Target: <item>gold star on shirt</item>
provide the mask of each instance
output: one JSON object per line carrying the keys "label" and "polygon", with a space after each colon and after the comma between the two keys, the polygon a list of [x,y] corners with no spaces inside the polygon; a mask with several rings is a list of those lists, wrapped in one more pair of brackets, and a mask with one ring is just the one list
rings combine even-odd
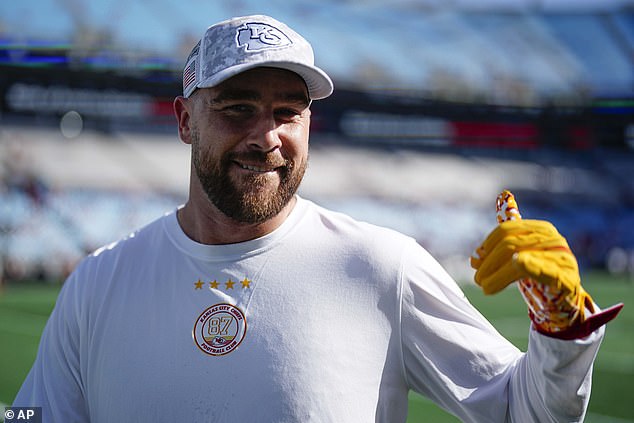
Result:
{"label": "gold star on shirt", "polygon": [[202,289],[202,287],[204,283],[199,279],[194,285],[195,285],[195,289],[198,290],[198,289]]}
{"label": "gold star on shirt", "polygon": [[219,283],[215,280],[209,283],[210,284],[210,288],[217,289],[218,289],[218,287]]}
{"label": "gold star on shirt", "polygon": [[245,277],[244,280],[241,281],[242,287],[243,289],[247,288],[251,288],[250,287],[251,280]]}
{"label": "gold star on shirt", "polygon": [[235,282],[230,279],[224,284],[226,285],[226,289],[233,289]]}

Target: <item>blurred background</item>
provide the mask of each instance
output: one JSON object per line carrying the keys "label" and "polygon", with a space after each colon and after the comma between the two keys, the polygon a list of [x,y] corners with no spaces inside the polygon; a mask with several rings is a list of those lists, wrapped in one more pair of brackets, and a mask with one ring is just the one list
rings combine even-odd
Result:
{"label": "blurred background", "polygon": [[181,71],[188,52],[208,25],[231,16],[258,13],[271,14],[303,33],[314,45],[317,64],[332,76],[337,89],[332,97],[314,104],[311,165],[301,195],[365,220],[393,227],[419,239],[461,282],[471,279],[467,256],[494,224],[495,195],[505,187],[515,192],[525,217],[551,219],[569,240],[584,269],[601,268],[620,275],[634,273],[634,1],[605,0],[515,0],[271,1],[262,6],[260,1],[134,0],[28,0],[0,4],[0,274],[5,280],[62,280],[84,254],[125,234],[185,201],[190,152],[177,138],[171,103],[181,90]]}
{"label": "blurred background", "polygon": [[[0,341],[0,406],[10,404],[33,361],[41,332],[63,280],[85,254],[122,236],[182,204],[186,199],[189,174],[189,148],[178,140],[171,102],[181,91],[181,71],[189,51],[210,24],[234,16],[265,12],[287,23],[312,41],[318,65],[329,73],[337,86],[331,98],[313,103],[310,166],[300,195],[360,219],[394,228],[419,240],[465,288],[467,295],[504,335],[521,348],[526,346],[528,325],[526,310],[517,292],[506,291],[491,300],[469,286],[472,276],[467,257],[495,224],[495,197],[503,188],[514,191],[524,217],[551,220],[569,241],[581,264],[584,284],[601,306],[634,299],[634,0],[395,0],[301,1],[104,0],[0,0],[0,283]],[[611,325],[596,365],[588,422],[634,422],[631,404],[634,369],[634,315],[629,305]],[[411,396],[409,421],[456,422],[420,397]]]}

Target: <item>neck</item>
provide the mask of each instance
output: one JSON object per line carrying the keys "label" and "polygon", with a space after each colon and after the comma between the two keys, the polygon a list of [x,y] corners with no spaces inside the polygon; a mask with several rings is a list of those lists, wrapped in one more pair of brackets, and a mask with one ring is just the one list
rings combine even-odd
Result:
{"label": "neck", "polygon": [[230,244],[252,240],[264,236],[278,228],[286,219],[294,207],[297,201],[295,197],[274,217],[262,223],[252,224],[238,222],[226,216],[208,201],[203,205],[198,204],[190,198],[187,203],[177,213],[178,222],[187,236],[198,243],[210,245]]}

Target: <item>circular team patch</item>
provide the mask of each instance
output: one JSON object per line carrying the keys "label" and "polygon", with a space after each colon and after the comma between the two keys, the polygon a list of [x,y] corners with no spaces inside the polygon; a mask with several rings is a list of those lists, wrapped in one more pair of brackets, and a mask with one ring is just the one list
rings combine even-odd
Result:
{"label": "circular team patch", "polygon": [[214,356],[219,356],[227,354],[235,350],[245,337],[247,325],[244,313],[238,308],[230,304],[223,303],[212,306],[203,311],[197,319],[194,326],[192,334],[195,344],[205,353]]}

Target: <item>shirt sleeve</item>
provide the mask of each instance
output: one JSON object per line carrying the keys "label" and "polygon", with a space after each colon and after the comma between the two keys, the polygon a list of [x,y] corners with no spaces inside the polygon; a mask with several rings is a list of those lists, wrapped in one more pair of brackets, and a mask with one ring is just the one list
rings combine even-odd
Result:
{"label": "shirt sleeve", "polygon": [[12,406],[27,407],[42,407],[42,422],[88,422],[89,419],[84,399],[84,390],[80,371],[79,336],[79,310],[76,298],[76,292],[73,288],[75,276],[71,276],[64,285],[57,300],[56,305],[44,329],[35,361],[14,401]]}
{"label": "shirt sleeve", "polygon": [[497,422],[532,422],[583,421],[590,394],[592,365],[603,335],[602,329],[583,340],[563,341],[544,336],[529,328],[530,323],[527,317],[527,330],[530,330],[528,351],[524,354],[502,336],[469,302],[460,288],[435,259],[421,247],[413,243],[406,250],[402,267],[401,290],[401,340],[404,373],[409,388],[429,398],[443,408],[466,422],[496,421]]}

